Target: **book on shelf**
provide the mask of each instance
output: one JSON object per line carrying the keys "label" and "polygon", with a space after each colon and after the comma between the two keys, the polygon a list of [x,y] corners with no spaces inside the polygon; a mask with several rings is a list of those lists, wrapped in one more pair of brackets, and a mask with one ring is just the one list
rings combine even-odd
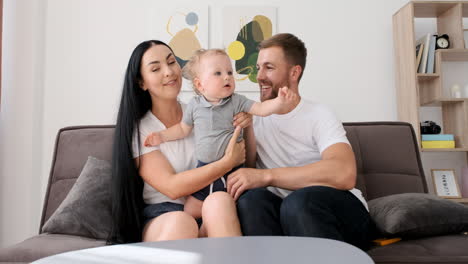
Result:
{"label": "book on shelf", "polygon": [[425,148],[455,148],[455,141],[453,140],[446,140],[444,141],[422,141],[422,147]]}
{"label": "book on shelf", "polygon": [[416,46],[416,71],[418,71],[418,68],[421,62],[422,55],[424,47],[424,45],[425,44],[421,43]]}
{"label": "book on shelf", "polygon": [[436,39],[436,35],[431,35],[430,38],[428,52],[427,60],[427,64],[426,73],[431,74],[435,72],[434,70],[435,54]]}
{"label": "book on shelf", "polygon": [[430,43],[431,33],[427,33],[427,34],[420,38],[416,41],[416,46],[424,43],[422,56],[417,72],[420,73],[426,73],[427,67],[427,62],[429,50]]}
{"label": "book on shelf", "polygon": [[454,139],[454,135],[452,134],[422,134],[422,141],[453,141]]}

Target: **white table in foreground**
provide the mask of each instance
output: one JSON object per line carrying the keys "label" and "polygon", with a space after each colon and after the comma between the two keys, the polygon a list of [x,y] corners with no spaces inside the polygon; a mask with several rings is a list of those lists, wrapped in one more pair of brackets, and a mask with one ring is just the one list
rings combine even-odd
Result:
{"label": "white table in foreground", "polygon": [[171,241],[140,243],[100,247],[69,252],[56,255],[41,259],[33,263],[45,263],[49,264],[56,263],[173,263],[196,264],[210,264],[214,263],[233,264],[259,263],[276,264],[311,263],[327,263],[370,264],[375,262],[363,251],[349,244],[329,239],[297,237],[281,237],[263,236],[257,237],[206,238]]}

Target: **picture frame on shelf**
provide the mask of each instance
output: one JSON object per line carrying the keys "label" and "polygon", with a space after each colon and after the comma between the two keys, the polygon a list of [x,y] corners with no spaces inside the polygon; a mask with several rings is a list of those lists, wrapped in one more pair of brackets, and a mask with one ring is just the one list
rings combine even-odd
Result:
{"label": "picture frame on shelf", "polygon": [[442,198],[462,198],[459,185],[456,177],[454,169],[431,169],[432,178],[433,180],[434,188],[436,195]]}

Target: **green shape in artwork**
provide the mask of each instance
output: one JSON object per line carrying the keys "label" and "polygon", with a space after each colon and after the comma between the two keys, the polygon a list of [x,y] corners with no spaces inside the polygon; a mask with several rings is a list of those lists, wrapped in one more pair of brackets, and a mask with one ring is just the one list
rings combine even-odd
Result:
{"label": "green shape in artwork", "polygon": [[257,82],[256,77],[257,73],[256,68],[256,63],[258,55],[257,48],[259,44],[263,39],[262,29],[259,23],[254,20],[245,25],[239,32],[237,36],[236,40],[240,42],[244,45],[245,49],[245,55],[241,58],[235,62],[235,66],[237,74],[247,74],[249,79],[250,80],[255,83]]}
{"label": "green shape in artwork", "polygon": [[249,80],[250,80],[255,83],[257,83],[257,78],[256,80],[257,74],[257,69],[256,65],[258,57],[258,53],[256,50],[254,53],[250,54],[247,64],[252,66],[252,69],[250,73],[249,74]]}

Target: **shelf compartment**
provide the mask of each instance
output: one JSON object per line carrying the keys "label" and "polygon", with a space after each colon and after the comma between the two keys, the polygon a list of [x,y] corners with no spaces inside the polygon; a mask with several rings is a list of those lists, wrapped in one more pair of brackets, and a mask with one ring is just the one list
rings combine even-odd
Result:
{"label": "shelf compartment", "polygon": [[441,92],[440,88],[441,84],[441,79],[439,78],[439,74],[418,74],[417,77],[418,82],[418,86],[419,104],[423,106],[431,103],[437,101],[437,99],[441,97]]}
{"label": "shelf compartment", "polygon": [[458,101],[454,101],[455,99],[451,99],[448,101],[442,101],[442,115],[443,119],[444,133],[449,134],[454,134],[455,140],[455,148],[468,148],[468,133],[465,132],[468,131],[468,119],[467,115],[468,113],[467,104],[465,103],[465,99]]}
{"label": "shelf compartment", "polygon": [[448,49],[444,50],[437,50],[436,53],[436,57],[439,52],[442,61],[468,61],[468,49]]}
{"label": "shelf compartment", "polygon": [[436,73],[430,74],[426,74],[418,73],[417,76],[418,80],[423,81],[433,80],[439,78],[440,76],[440,74]]}
{"label": "shelf compartment", "polygon": [[428,101],[423,104],[420,105],[422,106],[442,106],[442,104],[458,103],[463,102],[468,102],[468,98],[440,98],[442,99],[437,99],[430,101]]}
{"label": "shelf compartment", "polygon": [[468,148],[421,148],[421,151],[424,152],[464,152],[468,151]]}
{"label": "shelf compartment", "polygon": [[443,2],[423,1],[419,1],[417,2],[413,2],[414,8],[414,17],[419,18],[430,18],[437,17],[445,13],[451,9],[455,7],[456,7],[459,2]]}
{"label": "shelf compartment", "polygon": [[450,103],[455,103],[468,101],[468,98],[443,98],[439,100],[441,103],[445,103],[449,104]]}

